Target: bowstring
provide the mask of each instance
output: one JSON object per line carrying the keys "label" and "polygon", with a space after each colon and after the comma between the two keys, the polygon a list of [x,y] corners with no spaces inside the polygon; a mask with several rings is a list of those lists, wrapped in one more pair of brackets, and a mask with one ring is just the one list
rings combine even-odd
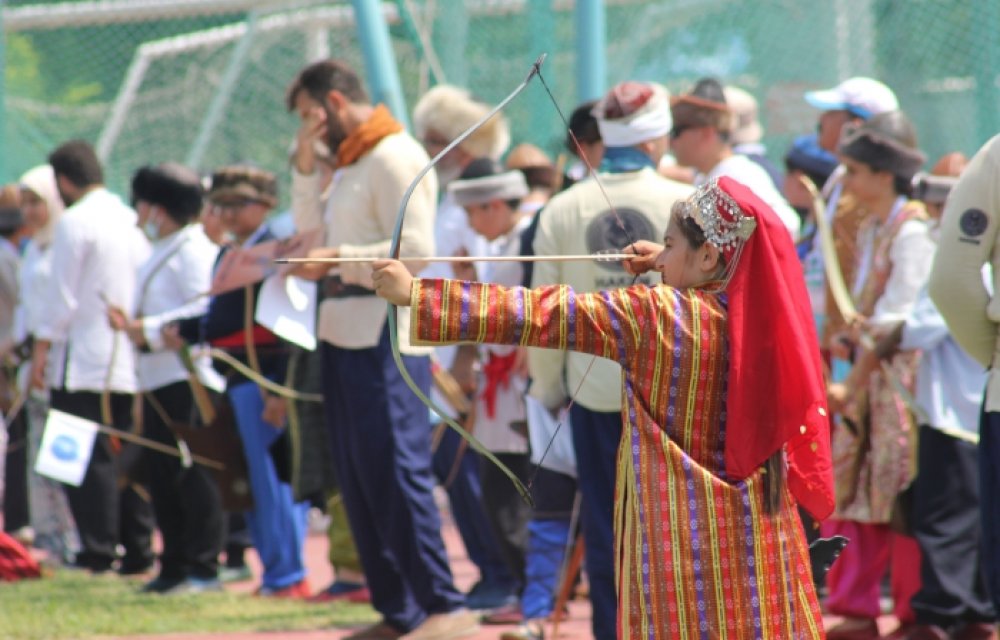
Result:
{"label": "bowstring", "polygon": [[[588,175],[593,179],[614,217],[617,225],[621,229],[634,252],[638,254],[635,241],[610,198],[594,167],[587,158],[579,140],[570,127],[569,123],[546,81],[539,67],[537,74],[539,80],[556,110],[575,149],[578,157],[586,167]],[[560,419],[551,437],[534,469],[527,485],[528,492],[532,490],[542,464],[552,447],[581,390],[583,385],[598,357],[594,355],[580,380],[565,409],[564,417]],[[635,273],[631,285],[635,285],[640,275]]]}

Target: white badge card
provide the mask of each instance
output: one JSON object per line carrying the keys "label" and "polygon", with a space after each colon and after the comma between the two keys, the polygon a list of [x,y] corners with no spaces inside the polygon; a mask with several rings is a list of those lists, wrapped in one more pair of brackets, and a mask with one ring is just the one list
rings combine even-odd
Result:
{"label": "white badge card", "polygon": [[310,351],[316,350],[316,302],[317,286],[314,282],[291,276],[276,274],[265,280],[259,293],[255,321],[277,335]]}
{"label": "white badge card", "polygon": [[60,482],[78,487],[82,483],[91,459],[95,439],[99,429],[98,425],[91,421],[56,410],[49,410],[34,470],[39,474]]}

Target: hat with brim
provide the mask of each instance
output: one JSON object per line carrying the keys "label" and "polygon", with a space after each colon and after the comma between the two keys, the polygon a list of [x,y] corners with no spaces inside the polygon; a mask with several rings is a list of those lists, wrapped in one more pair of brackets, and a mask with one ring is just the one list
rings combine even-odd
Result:
{"label": "hat with brim", "polygon": [[732,127],[732,113],[726,101],[722,85],[716,80],[709,78],[703,78],[697,82],[692,91],[671,98],[671,111],[675,127],[691,127],[710,126],[720,131],[729,132]]}
{"label": "hat with brim", "polygon": [[829,89],[806,92],[803,97],[807,103],[816,108],[825,111],[844,110],[867,121],[875,115],[899,109],[897,97],[888,86],[874,79],[865,77],[853,77],[842,82],[835,87]]}
{"label": "hat with brim", "polygon": [[208,194],[208,199],[215,204],[220,204],[233,201],[248,200],[256,202],[272,207],[277,204],[277,184],[275,174],[258,168],[237,166],[223,168],[213,173],[211,189]]}
{"label": "hat with brim", "polygon": [[812,106],[823,111],[847,111],[860,118],[867,119],[873,115],[871,111],[859,105],[850,104],[844,100],[843,96],[834,89],[815,91],[805,93],[804,97],[807,103]]}
{"label": "hat with brim", "polygon": [[897,140],[864,127],[847,133],[839,148],[839,153],[854,160],[870,166],[874,171],[885,171],[905,180],[911,180],[926,160],[926,156],[917,149],[908,146]]}

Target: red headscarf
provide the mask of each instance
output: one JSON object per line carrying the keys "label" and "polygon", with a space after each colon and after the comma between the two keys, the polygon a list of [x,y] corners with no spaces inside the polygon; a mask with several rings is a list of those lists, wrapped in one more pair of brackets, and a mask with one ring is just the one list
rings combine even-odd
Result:
{"label": "red headscarf", "polygon": [[829,516],[835,505],[826,394],[813,318],[802,271],[788,231],[773,210],[744,185],[725,176],[701,187],[695,195],[691,212],[709,240],[724,253],[731,276],[726,287],[728,295],[730,355],[725,452],[726,471],[731,481],[746,478],[783,446],[787,453],[789,487],[797,501],[819,520]]}

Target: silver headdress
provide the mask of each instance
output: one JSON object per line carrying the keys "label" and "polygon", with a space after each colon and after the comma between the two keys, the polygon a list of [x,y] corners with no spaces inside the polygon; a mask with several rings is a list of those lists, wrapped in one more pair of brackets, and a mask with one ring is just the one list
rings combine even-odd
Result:
{"label": "silver headdress", "polygon": [[697,189],[688,200],[679,202],[675,205],[683,217],[692,217],[704,233],[707,240],[727,255],[749,239],[757,224],[754,218],[745,214],[736,201],[719,187],[716,180],[712,180]]}
{"label": "silver headdress", "polygon": [[678,202],[673,207],[683,217],[693,219],[703,232],[707,241],[720,250],[725,258],[725,271],[722,277],[723,286],[728,282],[742,252],[743,247],[758,225],[755,218],[746,214],[736,201],[718,185],[717,180],[711,180],[697,189],[687,200]]}

